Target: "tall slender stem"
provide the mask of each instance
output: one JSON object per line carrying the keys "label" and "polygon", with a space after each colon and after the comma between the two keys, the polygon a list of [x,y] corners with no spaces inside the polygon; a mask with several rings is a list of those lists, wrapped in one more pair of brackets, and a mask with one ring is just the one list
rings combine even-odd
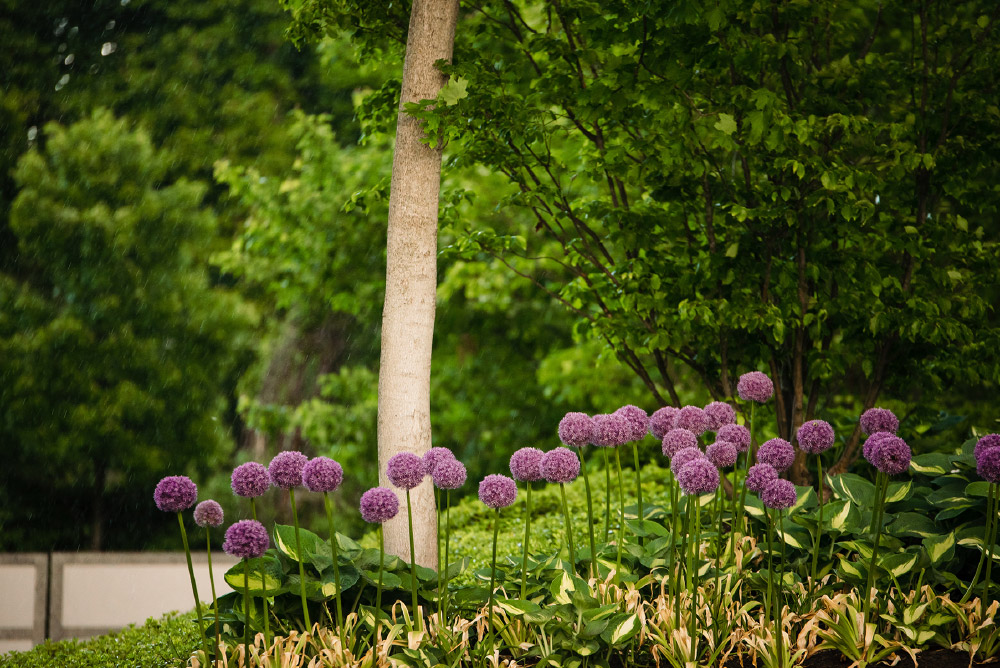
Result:
{"label": "tall slender stem", "polygon": [[337,627],[338,633],[342,633],[343,627],[343,617],[341,591],[341,584],[339,566],[339,554],[331,502],[328,493],[324,492],[324,504],[328,522],[336,592],[335,598],[336,602]]}
{"label": "tall slender stem", "polygon": [[380,558],[379,559],[378,582],[376,596],[376,601],[374,613],[374,632],[375,638],[373,643],[373,647],[377,657],[379,649],[378,646],[381,639],[379,631],[381,611],[381,603],[383,583],[384,557],[384,549],[383,528],[380,522],[377,532]]}
{"label": "tall slender stem", "polygon": [[245,616],[244,633],[244,657],[245,665],[250,666],[250,657],[249,648],[251,617],[251,600],[249,594],[249,564],[248,559],[243,558],[244,582],[244,612]]}
{"label": "tall slender stem", "polygon": [[571,520],[567,502],[564,483],[560,483],[560,490],[565,522],[569,555],[569,559],[572,569],[575,575],[576,562],[576,558]]}
{"label": "tall slender stem", "polygon": [[206,525],[205,529],[206,539],[206,550],[209,576],[212,595],[214,615],[214,626],[216,643],[215,650],[216,664],[219,661],[218,656],[221,639],[219,623],[219,615],[218,602],[216,592],[214,585],[214,576],[212,567],[211,546],[210,529]]}
{"label": "tall slender stem", "polygon": [[304,564],[304,556],[301,545],[300,531],[294,494],[294,488],[289,488],[289,496],[293,517],[294,529],[296,544],[296,550],[300,579],[300,595],[305,625],[306,632],[311,632],[312,627],[308,610],[306,595],[306,583]]}
{"label": "tall slender stem", "polygon": [[750,417],[748,430],[750,434],[750,444],[746,456],[746,470],[744,473],[744,483],[741,488],[739,505],[737,509],[739,516],[735,524],[733,532],[734,545],[737,538],[737,531],[744,535],[747,533],[747,527],[744,526],[745,517],[746,481],[746,475],[753,464],[756,452],[754,437],[754,424],[755,402],[751,401],[750,406]]}
{"label": "tall slender stem", "polygon": [[444,602],[442,616],[442,623],[446,623],[448,600],[449,595],[448,584],[450,565],[449,559],[450,545],[450,490],[445,491],[446,510],[445,533],[444,566],[443,588],[442,595]]}
{"label": "tall slender stem", "polygon": [[[261,579],[263,615],[265,645],[269,647],[270,641],[269,618],[269,605],[266,574],[267,570],[266,553],[262,560],[263,575]],[[253,520],[257,521],[257,516],[255,499],[251,496],[250,501]]]}
{"label": "tall slender stem", "polygon": [[[642,492],[641,477],[641,472],[638,449],[639,441],[633,442],[633,450],[636,481],[637,505],[637,519],[641,529],[645,516]],[[644,544],[643,530],[638,535],[640,545]]]}
{"label": "tall slender stem", "polygon": [[588,515],[588,534],[590,549],[590,573],[591,577],[597,577],[597,571],[596,560],[597,556],[595,544],[594,523],[591,489],[586,464],[583,445],[577,449],[581,463],[581,468],[584,478]]}
{"label": "tall slender stem", "polygon": [[497,544],[500,520],[500,513],[499,508],[496,508],[494,518],[494,528],[492,549],[491,576],[489,595],[489,609],[488,622],[490,642],[490,657],[492,658],[495,648],[494,619],[494,598],[496,567]]}
{"label": "tall slender stem", "polygon": [[695,599],[696,593],[693,572],[693,550],[691,544],[694,540],[688,540],[688,536],[693,537],[692,533],[694,517],[691,506],[694,497],[685,495],[685,504],[687,524],[687,528],[684,538],[685,542],[683,552],[685,556],[685,584],[689,594],[690,599],[689,604],[691,608],[691,618],[689,621],[689,633],[693,639],[695,636],[695,623],[697,604]]}
{"label": "tall slender stem", "polygon": [[996,540],[997,532],[997,518],[995,517],[998,505],[1000,505],[1000,486],[993,482],[990,486],[990,495],[994,500],[992,513],[992,530],[991,534],[988,538],[987,548],[987,560],[986,573],[983,582],[983,593],[981,599],[981,617],[985,620],[988,599],[988,595],[991,582],[991,574],[993,558],[993,548]]}
{"label": "tall slender stem", "polygon": [[601,448],[604,460],[604,464],[606,481],[606,494],[604,520],[604,530],[602,542],[606,544],[608,540],[608,536],[610,529],[611,484],[611,480],[610,459],[608,453],[608,448]]}
{"label": "tall slender stem", "polygon": [[967,602],[979,581],[980,576],[987,556],[987,548],[992,532],[996,512],[994,505],[993,485],[991,484],[987,497],[987,507],[986,518],[981,555],[975,573],[959,603],[963,604]]}
{"label": "tall slender stem", "polygon": [[874,582],[875,571],[877,567],[877,560],[880,543],[882,520],[888,483],[888,476],[880,471],[876,477],[876,505],[874,511],[875,516],[872,523],[873,541],[873,549],[864,592],[864,600],[862,621],[865,626],[867,625],[871,608],[871,603],[873,598],[872,589]]}
{"label": "tall slender stem", "polygon": [[529,550],[530,536],[531,508],[531,481],[525,481],[526,490],[525,513],[525,531],[523,545],[521,588],[521,601],[526,600],[527,566]]}
{"label": "tall slender stem", "polygon": [[669,473],[671,520],[671,539],[669,557],[670,587],[675,599],[675,607],[679,606],[679,570],[680,566],[677,557],[677,538],[679,530],[680,515],[679,510],[678,485],[672,473]]}
{"label": "tall slender stem", "polygon": [[198,593],[188,541],[183,519],[181,512],[177,512],[177,516],[181,533],[193,595],[195,600],[199,629],[203,646],[206,652],[206,662],[210,655],[208,642],[206,638],[200,599]]}
{"label": "tall slender stem", "polygon": [[[775,587],[775,596],[776,598],[774,612],[775,616],[774,623],[778,652],[779,661],[784,665],[783,650],[783,598],[782,594],[783,590],[783,577],[785,557],[785,542],[783,537],[779,535],[781,542],[781,548],[779,566],[777,587]],[[777,517],[777,521],[779,528],[782,522],[783,512],[780,510],[776,511]]]}
{"label": "tall slender stem", "polygon": [[624,497],[620,456],[618,448],[615,448],[615,457],[617,470],[619,502],[620,510],[620,523],[618,537],[616,544],[617,549],[615,583],[619,582],[621,575],[621,563],[622,547],[624,540],[624,529],[625,523],[624,506]]}
{"label": "tall slender stem", "polygon": [[417,582],[415,558],[415,545],[413,527],[411,498],[409,489],[406,489],[406,495],[410,556],[412,612],[418,631],[422,626],[422,618],[419,610],[419,606],[417,590]]}
{"label": "tall slender stem", "polygon": [[823,524],[823,515],[824,509],[823,490],[824,484],[823,475],[822,456],[817,454],[818,480],[818,486],[817,491],[819,507],[818,510],[818,523],[814,529],[813,540],[813,552],[810,573],[810,582],[809,591],[812,592],[816,583],[818,564],[819,545]]}

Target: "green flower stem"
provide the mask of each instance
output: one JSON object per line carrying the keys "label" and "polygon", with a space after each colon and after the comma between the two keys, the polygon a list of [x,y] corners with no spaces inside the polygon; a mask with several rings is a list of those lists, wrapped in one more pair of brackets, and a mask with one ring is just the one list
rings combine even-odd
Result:
{"label": "green flower stem", "polygon": [[719,590],[719,582],[721,567],[721,558],[724,548],[722,536],[723,524],[723,514],[725,503],[724,495],[721,483],[717,490],[716,500],[716,504],[718,515],[717,528],[715,540],[716,544],[715,549],[716,562],[715,567],[715,577],[714,592],[717,594]]}
{"label": "green flower stem", "polygon": [[566,526],[567,539],[569,555],[569,559],[574,575],[576,566],[576,559],[571,519],[569,512],[565,491],[565,484],[560,482],[560,489],[565,522]]}
{"label": "green flower stem", "polygon": [[694,525],[694,538],[691,544],[690,556],[693,567],[691,570],[691,599],[692,613],[689,625],[689,634],[691,638],[697,638],[697,597],[699,584],[700,558],[701,534],[701,526],[700,511],[701,505],[699,496],[690,496],[689,499],[695,504]]}
{"label": "green flower stem", "polygon": [[963,604],[967,602],[979,581],[983,566],[986,560],[987,550],[995,521],[996,510],[994,502],[993,485],[991,484],[987,498],[987,502],[986,523],[984,529],[983,543],[980,560],[979,560],[976,571],[965,593],[959,602]]}
{"label": "green flower stem", "polygon": [[677,609],[679,615],[679,573],[676,569],[680,567],[677,557],[677,539],[679,528],[679,511],[678,486],[671,472],[669,481],[670,489],[671,527],[671,539],[669,557],[670,588],[675,600],[675,609]]}
{"label": "green flower stem", "polygon": [[304,618],[306,632],[311,632],[312,626],[308,612],[305,583],[304,555],[302,549],[301,544],[299,524],[294,494],[294,488],[289,488],[289,495],[293,518],[295,534],[300,580],[300,595]]}
{"label": "green flower stem", "polygon": [[529,550],[530,536],[531,508],[531,482],[526,480],[525,484],[526,490],[525,513],[525,530],[523,548],[522,569],[521,588],[520,597],[522,601],[526,600],[527,566]]}
{"label": "green flower stem", "polygon": [[624,494],[623,489],[620,456],[618,448],[615,448],[615,455],[618,483],[618,489],[620,512],[620,521],[619,532],[617,541],[616,572],[614,580],[616,585],[620,580],[621,574],[621,563],[622,547],[624,539],[624,528],[625,524],[624,513]]}
{"label": "green flower stem", "polygon": [[997,534],[997,521],[996,516],[997,506],[1000,501],[1000,486],[993,482],[990,486],[990,496],[994,501],[991,513],[992,527],[992,531],[988,538],[988,543],[986,547],[987,553],[987,560],[986,573],[983,582],[983,593],[981,599],[981,617],[985,620],[986,612],[988,601],[988,594],[991,582],[991,573],[993,558],[993,547],[995,543]]}
{"label": "green flower stem", "polygon": [[611,480],[610,459],[608,453],[608,448],[601,448],[604,460],[604,464],[606,481],[606,495],[604,521],[604,531],[602,543],[607,543],[610,529],[611,484]]}
{"label": "green flower stem", "polygon": [[210,529],[206,525],[205,529],[206,537],[206,550],[209,576],[212,595],[214,615],[214,626],[216,642],[215,651],[214,655],[217,657],[221,641],[218,604],[214,582],[214,575],[212,569]]}
{"label": "green flower stem", "polygon": [[[775,589],[776,603],[774,611],[775,634],[777,645],[779,660],[783,661],[783,627],[782,622],[783,600],[783,577],[785,558],[785,542],[783,537],[781,537],[781,547],[778,576],[778,584]],[[777,522],[780,527],[783,517],[783,511],[777,510]]]}
{"label": "green flower stem", "polygon": [[693,567],[692,563],[691,546],[688,537],[692,535],[692,526],[694,515],[690,496],[685,495],[684,498],[686,521],[686,529],[682,537],[682,552],[685,562],[685,574],[684,578],[685,588],[692,594],[692,589],[693,579],[691,573]]}
{"label": "green flower stem", "polygon": [[[639,461],[638,446],[638,440],[633,443],[633,450],[636,481],[637,505],[637,519],[641,528],[645,516],[642,492],[641,477],[641,470]],[[644,539],[641,531],[638,536],[640,545],[644,545]]]}
{"label": "green flower stem", "polygon": [[756,450],[754,438],[754,424],[755,402],[751,401],[750,408],[750,417],[748,429],[750,433],[750,444],[746,456],[744,478],[744,483],[741,489],[739,504],[737,509],[738,513],[738,518],[733,529],[733,538],[734,544],[738,537],[737,533],[745,535],[747,531],[745,524],[745,509],[746,487],[745,482],[747,473],[753,464],[755,458]]}
{"label": "green flower stem", "polygon": [[864,592],[863,624],[867,626],[873,596],[871,591],[873,586],[881,534],[881,528],[889,476],[879,471],[876,478],[876,496],[875,517],[872,522],[873,544],[873,550]]}
{"label": "green flower stem", "polygon": [[737,487],[739,480],[739,464],[738,462],[733,466],[732,481],[732,490],[730,500],[730,532],[729,551],[730,562],[735,565],[735,548],[737,537],[736,525],[738,496]]}
{"label": "green flower stem", "polygon": [[437,605],[439,616],[441,616],[443,609],[441,594],[441,585],[442,579],[440,569],[443,562],[442,542],[443,538],[441,530],[441,520],[442,510],[440,498],[440,490],[434,485],[435,514],[436,524],[436,549],[438,569],[438,598]]}
{"label": "green flower stem", "polygon": [[379,560],[378,581],[374,614],[374,625],[373,630],[375,637],[374,641],[372,645],[377,655],[378,652],[378,646],[380,639],[379,627],[380,623],[382,590],[383,586],[384,554],[383,528],[381,522],[377,529],[380,559]]}
{"label": "green flower stem", "polygon": [[409,489],[407,489],[406,494],[408,525],[410,553],[411,581],[412,607],[412,613],[418,631],[422,626],[422,618],[419,609],[419,604],[417,590],[417,582],[415,556],[415,545],[413,528],[411,498]]}
{"label": "green flower stem", "polygon": [[329,497],[328,493],[324,492],[324,504],[328,522],[334,574],[334,579],[336,590],[336,603],[337,625],[338,633],[341,633],[343,628],[343,617],[341,591],[341,584],[339,566],[339,555],[331,501]]}
{"label": "green flower stem", "polygon": [[768,546],[767,590],[765,602],[765,618],[771,619],[773,588],[773,570],[772,565],[773,543],[773,525],[770,508],[765,507],[766,526]]}
{"label": "green flower stem", "polygon": [[581,462],[581,468],[584,478],[588,515],[588,535],[591,555],[590,564],[590,573],[591,577],[597,577],[597,554],[595,545],[594,522],[591,491],[583,447],[576,448]]}
{"label": "green flower stem", "polygon": [[445,490],[446,509],[444,562],[445,566],[444,571],[442,596],[444,600],[444,604],[442,610],[442,623],[447,617],[447,607],[449,594],[448,583],[450,560],[449,562],[450,540],[450,490]]}
{"label": "green flower stem", "polygon": [[820,535],[822,530],[824,505],[823,496],[823,490],[824,482],[823,475],[822,456],[818,454],[818,486],[817,491],[819,508],[818,509],[818,522],[813,533],[813,552],[810,573],[810,582],[809,591],[812,592],[815,586],[817,576]]}
{"label": "green flower stem", "polygon": [[203,645],[206,651],[206,661],[211,655],[207,639],[205,635],[205,630],[200,599],[197,588],[189,546],[183,519],[181,512],[177,512],[177,516],[181,533],[193,595],[195,600],[199,629]]}
{"label": "green flower stem", "polygon": [[[267,593],[266,568],[266,563],[265,561],[264,574],[261,579],[263,610],[264,633],[265,641],[265,645],[269,646],[270,642],[269,617],[269,602]],[[250,500],[252,515],[253,519],[257,522],[257,516],[255,500],[252,496]]]}
{"label": "green flower stem", "polygon": [[245,615],[244,634],[244,657],[245,665],[250,665],[250,654],[249,650],[250,634],[251,604],[251,600],[249,594],[249,559],[243,558],[244,582],[244,611]]}
{"label": "green flower stem", "polygon": [[[494,618],[494,598],[496,567],[497,545],[500,521],[500,509],[496,508],[494,518],[494,528],[492,549],[491,576],[489,595],[489,612],[488,619],[490,656],[492,657],[495,647]],[[565,508],[565,494],[563,498]]]}

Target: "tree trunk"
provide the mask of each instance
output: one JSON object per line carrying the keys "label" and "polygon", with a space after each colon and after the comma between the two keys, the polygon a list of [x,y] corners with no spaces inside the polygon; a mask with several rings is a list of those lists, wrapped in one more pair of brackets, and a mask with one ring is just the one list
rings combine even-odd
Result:
{"label": "tree trunk", "polygon": [[[430,403],[430,372],[436,292],[437,223],[442,152],[420,143],[424,131],[417,120],[402,111],[406,103],[435,98],[447,78],[433,65],[437,60],[451,60],[459,0],[413,0],[406,49],[391,182],[388,220],[386,288],[382,329],[378,411],[378,441],[380,480],[389,487],[384,472],[389,457],[405,451],[424,454],[431,446]],[[427,480],[411,492],[417,564],[433,568],[437,567],[435,507],[431,483]],[[384,525],[385,551],[408,560],[410,556],[406,496],[397,492],[400,497],[400,514]]]}

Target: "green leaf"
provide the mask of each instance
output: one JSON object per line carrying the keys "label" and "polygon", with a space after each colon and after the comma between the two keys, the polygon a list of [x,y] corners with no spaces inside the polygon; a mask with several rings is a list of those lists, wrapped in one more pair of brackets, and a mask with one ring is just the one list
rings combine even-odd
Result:
{"label": "green leaf", "polygon": [[909,512],[899,513],[894,521],[889,524],[886,530],[889,534],[899,537],[913,537],[922,538],[939,535],[940,531],[937,525],[925,515],[919,513]]}
{"label": "green leaf", "polygon": [[539,605],[531,601],[513,600],[506,599],[502,600],[497,600],[495,604],[506,612],[512,616],[519,616],[531,613],[536,613],[541,609]]}
{"label": "green leaf", "polygon": [[870,508],[874,505],[875,495],[875,488],[872,483],[855,474],[846,473],[828,478],[831,485],[839,497],[849,499],[856,504],[864,508]]}
{"label": "green leaf", "polygon": [[956,541],[954,531],[947,534],[926,537],[921,541],[930,558],[932,565],[936,567],[951,559],[954,555]]}
{"label": "green leaf", "polygon": [[880,559],[880,566],[897,578],[901,577],[910,571],[917,564],[919,554],[911,552],[905,552],[903,553],[889,554]]}
{"label": "green leaf", "polygon": [[317,535],[303,528],[298,529],[303,554],[301,560],[296,545],[295,528],[292,526],[276,524],[274,528],[274,539],[276,547],[289,558],[297,562],[301,561],[313,565],[320,571],[332,565],[332,552],[328,543]]}
{"label": "green leaf", "polygon": [[889,503],[901,501],[907,498],[911,490],[912,485],[912,481],[908,480],[904,482],[896,482],[892,483],[888,486],[886,498],[886,503]]}
{"label": "green leaf", "polygon": [[444,101],[447,106],[455,105],[460,100],[468,97],[468,80],[462,77],[456,78],[449,78],[449,82],[439,90],[438,97],[440,100]]}
{"label": "green leaf", "polygon": [[557,603],[567,604],[571,602],[571,596],[575,589],[575,584],[572,577],[566,571],[560,571],[553,580],[550,586],[550,592]]}
{"label": "green leaf", "polygon": [[951,469],[951,461],[949,456],[939,453],[929,453],[914,457],[911,461],[911,468],[915,471],[924,475],[933,476],[944,475],[947,471]]}
{"label": "green leaf", "polygon": [[968,484],[965,489],[965,494],[970,497],[988,497],[990,492],[991,483],[983,480],[979,480]]}
{"label": "green leaf", "polygon": [[641,625],[637,614],[633,613],[623,617],[619,616],[613,617],[607,628],[601,635],[601,636],[609,645],[613,647],[629,640],[639,632]]}
{"label": "green leaf", "polygon": [[[266,588],[269,595],[279,593],[282,588],[282,572],[280,562],[273,557],[266,556],[248,560],[249,578],[249,592],[251,596],[262,596]],[[244,591],[244,563],[240,561],[229,569],[224,576],[225,581],[235,590],[241,593]]]}
{"label": "green leaf", "polygon": [[719,113],[719,121],[715,123],[714,127],[727,135],[731,135],[737,131],[737,125],[733,116],[725,113]]}

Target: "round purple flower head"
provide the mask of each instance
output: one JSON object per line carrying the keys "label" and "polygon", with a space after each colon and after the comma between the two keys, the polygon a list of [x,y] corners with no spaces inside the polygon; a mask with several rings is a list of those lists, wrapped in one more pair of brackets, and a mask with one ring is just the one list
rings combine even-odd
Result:
{"label": "round purple flower head", "polygon": [[191,507],[197,499],[197,488],[194,482],[186,476],[166,476],[155,487],[153,498],[158,509],[165,512],[181,512]]}
{"label": "round purple flower head", "polygon": [[545,453],[539,449],[531,447],[525,447],[516,451],[510,458],[509,466],[512,477],[517,481],[530,482],[541,480],[543,477],[541,467],[541,463]]}
{"label": "round purple flower head", "polygon": [[369,523],[382,523],[395,517],[399,509],[399,502],[397,496],[391,489],[384,487],[374,487],[362,494],[359,505],[362,518]]}
{"label": "round purple flower head", "polygon": [[718,468],[722,469],[731,467],[736,463],[738,456],[738,450],[734,444],[726,441],[719,440],[707,447],[705,453],[708,460]]}
{"label": "round purple flower head", "polygon": [[863,445],[863,456],[867,461],[871,462],[878,444],[884,438],[895,435],[889,432],[876,432],[867,439]]}
{"label": "round purple flower head", "polygon": [[733,443],[741,453],[748,452],[751,440],[751,436],[748,428],[744,425],[732,424],[721,426],[717,433],[717,439]]}
{"label": "round purple flower head", "polygon": [[206,500],[199,503],[195,508],[193,515],[197,525],[204,528],[220,526],[224,520],[224,513],[220,504],[213,500]]}
{"label": "round purple flower head", "polygon": [[1000,448],[1000,434],[987,434],[978,440],[973,453],[976,460],[978,462],[984,451],[991,449]]}
{"label": "round purple flower head", "polygon": [[995,447],[983,450],[977,460],[977,473],[985,480],[991,483],[1000,483],[1000,448]]}
{"label": "round purple flower head", "polygon": [[683,465],[676,474],[677,481],[683,493],[687,495],[700,495],[715,492],[718,487],[720,478],[718,469],[707,459],[696,458]]}
{"label": "round purple flower head", "polygon": [[242,558],[255,558],[263,556],[267,551],[269,544],[268,532],[260,522],[248,519],[240,521],[232,525],[226,530],[223,550],[230,555]]}
{"label": "round purple flower head", "polygon": [[794,505],[797,499],[797,493],[794,484],[787,480],[778,478],[770,482],[760,494],[760,498],[765,506],[772,509],[786,509]]}
{"label": "round purple flower head", "polygon": [[334,460],[326,457],[316,457],[306,463],[302,470],[302,484],[311,492],[331,492],[337,489],[343,480],[343,470],[340,464]]}
{"label": "round purple flower head", "polygon": [[680,428],[674,428],[667,433],[663,438],[662,443],[662,451],[665,456],[672,460],[676,453],[685,448],[698,448],[698,443],[697,436],[692,432],[686,429]]}
{"label": "round purple flower head", "polygon": [[547,481],[555,483],[566,483],[571,482],[580,474],[580,462],[575,453],[565,447],[558,447],[544,454],[541,460],[540,465],[542,475]]}
{"label": "round purple flower head", "polygon": [[510,506],[516,500],[517,488],[515,481],[509,477],[498,474],[487,475],[480,483],[478,495],[480,500],[490,508],[498,509]]}
{"label": "round purple flower head", "polygon": [[247,462],[235,468],[231,476],[231,486],[234,493],[238,496],[246,498],[254,498],[263,495],[270,486],[270,481],[267,468],[256,462]]}
{"label": "round purple flower head", "polygon": [[285,451],[277,454],[271,461],[268,468],[269,477],[272,485],[284,489],[289,490],[302,484],[302,475],[303,469],[308,461],[308,457],[299,451]]}
{"label": "round purple flower head", "polygon": [[681,468],[692,461],[699,459],[706,459],[704,453],[699,449],[695,447],[688,447],[680,450],[671,458],[670,465],[671,471],[676,479]]}
{"label": "round purple flower head", "polygon": [[434,469],[432,476],[433,484],[440,489],[450,490],[459,488],[465,483],[467,476],[466,467],[456,459],[445,460],[440,462]]}
{"label": "round purple flower head", "polygon": [[[866,458],[876,469],[888,475],[895,475],[905,472],[909,467],[912,454],[910,448],[902,438],[892,434],[888,434],[877,439],[870,438],[866,444],[868,452]],[[875,443],[869,445],[874,439]]]}
{"label": "round purple flower head", "polygon": [[390,458],[386,466],[386,476],[393,485],[399,488],[408,490],[417,487],[422,481],[427,472],[424,460],[419,456],[410,452],[400,452]]}
{"label": "round purple flower head", "polygon": [[709,429],[709,418],[701,408],[694,406],[684,406],[679,412],[675,421],[675,428],[681,428],[689,430],[696,435],[700,435]]}
{"label": "round purple flower head", "polygon": [[618,416],[623,422],[627,438],[627,442],[639,441],[646,437],[649,426],[649,418],[646,412],[642,409],[633,405],[626,405],[619,408],[614,414]]}
{"label": "round purple flower head", "polygon": [[432,474],[436,466],[443,461],[455,459],[455,455],[450,449],[443,447],[431,447],[423,456],[423,460],[426,472]]}
{"label": "round purple flower head", "polygon": [[727,403],[715,401],[709,404],[704,408],[704,412],[708,419],[710,431],[718,431],[722,426],[734,424],[736,420],[736,413],[734,408]]}
{"label": "round purple flower head", "polygon": [[771,482],[778,479],[778,473],[771,465],[760,463],[749,468],[745,481],[745,485],[747,489],[758,494],[764,491]]}
{"label": "round purple flower head", "polygon": [[592,417],[593,431],[591,438],[591,443],[600,447],[617,447],[628,442],[628,429],[623,418],[615,414],[599,414]]}
{"label": "round purple flower head", "polygon": [[746,401],[754,401],[758,403],[765,403],[770,400],[774,392],[774,388],[773,383],[769,377],[763,373],[758,371],[753,371],[741,375],[737,385],[737,392],[740,398]]}
{"label": "round purple flower head", "polygon": [[870,435],[880,432],[888,432],[894,434],[897,432],[899,425],[899,420],[890,410],[881,408],[871,408],[864,412],[860,418],[860,425],[865,434]]}
{"label": "round purple flower head", "polygon": [[780,472],[784,471],[791,466],[795,458],[795,451],[793,446],[786,440],[779,438],[775,438],[767,441],[761,445],[757,452],[757,461],[763,463],[768,464]]}
{"label": "round purple flower head", "polygon": [[834,430],[828,422],[821,420],[812,420],[801,425],[797,432],[797,439],[800,449],[809,454],[819,454],[827,450],[834,444],[835,438]]}
{"label": "round purple flower head", "polygon": [[649,423],[649,430],[653,437],[661,440],[670,430],[674,428],[676,419],[679,409],[672,406],[666,406],[657,410],[650,416]]}
{"label": "round purple flower head", "polygon": [[568,412],[560,421],[558,427],[558,437],[563,444],[573,447],[581,447],[590,443],[593,435],[594,427],[592,419],[584,413],[580,412]]}

